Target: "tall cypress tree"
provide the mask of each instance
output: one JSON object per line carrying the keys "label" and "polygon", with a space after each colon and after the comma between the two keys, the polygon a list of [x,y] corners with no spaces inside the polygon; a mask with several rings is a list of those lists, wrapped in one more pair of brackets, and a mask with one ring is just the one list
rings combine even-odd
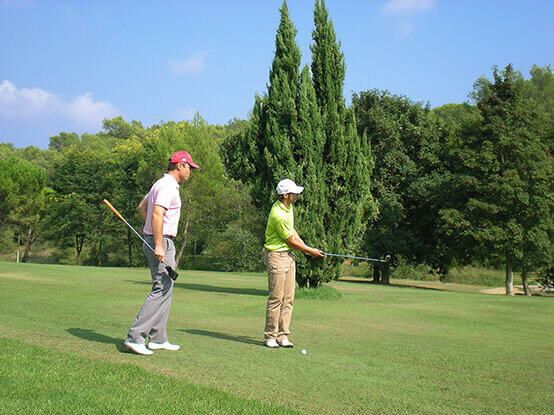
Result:
{"label": "tall cypress tree", "polygon": [[[254,202],[266,215],[270,210],[275,183],[284,178],[291,178],[307,188],[296,206],[299,232],[307,242],[325,250],[340,252],[352,251],[358,244],[368,218],[375,214],[375,206],[369,189],[372,164],[368,139],[357,136],[353,113],[346,108],[342,94],[345,69],[343,56],[335,39],[335,34],[323,2],[317,1],[314,14],[316,29],[313,33],[315,43],[312,47],[314,61],[312,65],[313,79],[306,65],[299,77],[300,51],[294,39],[296,31],[289,17],[287,4],[284,0],[276,40],[276,51],[269,77],[268,94],[262,97],[257,96],[247,131],[228,139],[223,147],[223,158],[231,175],[251,183]],[[314,260],[299,255],[298,283],[302,286],[316,286],[339,276],[339,262],[333,258]]]}
{"label": "tall cypress tree", "polygon": [[[295,209],[298,218],[297,225],[299,232],[303,239],[321,249],[327,249],[326,227],[324,222],[325,210],[327,205],[326,194],[325,167],[323,161],[323,154],[325,139],[321,121],[321,116],[317,102],[309,68],[306,64],[301,73],[297,101],[298,116],[297,121],[297,132],[295,144],[295,154],[297,158],[297,169],[302,175],[301,183],[306,189]],[[297,255],[298,265],[297,280],[300,286],[315,286],[332,278],[327,266],[328,262],[320,259],[313,259]]]}
{"label": "tall cypress tree", "polygon": [[267,215],[273,202],[272,196],[276,184],[280,179],[288,178],[295,180],[299,180],[293,141],[297,132],[297,117],[296,102],[301,54],[295,40],[296,30],[289,16],[287,4],[285,0],[280,10],[281,15],[276,37],[275,48],[275,55],[269,76],[268,94],[262,97],[257,97],[252,113],[250,129],[241,137],[239,146],[246,152],[248,161],[244,161],[245,167],[253,174],[246,179],[253,184],[252,193],[255,204]]}
{"label": "tall cypress tree", "polygon": [[[353,112],[346,108],[343,92],[345,69],[344,56],[336,39],[334,29],[323,0],[316,0],[314,15],[315,30],[311,33],[314,43],[311,47],[312,55],[312,71],[314,88],[321,116],[325,138],[323,157],[327,203],[324,215],[327,245],[329,250],[340,253],[351,253],[360,246],[360,239],[364,232],[367,221],[375,217],[377,208],[370,191],[370,178],[373,166],[370,145],[365,135],[358,136]],[[329,271],[338,277],[338,261],[334,261],[334,269]]]}

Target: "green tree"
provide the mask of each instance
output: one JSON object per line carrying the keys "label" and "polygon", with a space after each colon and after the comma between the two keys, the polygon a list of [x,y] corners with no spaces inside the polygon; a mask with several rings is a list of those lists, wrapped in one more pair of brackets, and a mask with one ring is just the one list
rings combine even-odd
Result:
{"label": "green tree", "polygon": [[453,150],[453,164],[456,181],[455,194],[464,195],[458,208],[444,209],[441,214],[448,228],[453,229],[464,238],[466,247],[474,247],[474,253],[504,261],[506,271],[506,294],[513,295],[513,269],[521,269],[525,287],[527,273],[541,265],[551,263],[553,223],[552,219],[554,171],[546,131],[547,123],[530,101],[523,98],[524,80],[509,64],[503,71],[493,70],[494,82],[484,82],[477,103],[482,120],[466,127],[462,135],[461,145]]}
{"label": "green tree", "polygon": [[50,137],[48,149],[56,151],[60,151],[64,148],[68,147],[75,144],[78,144],[80,141],[79,135],[73,131],[72,133],[60,132],[58,135]]}
{"label": "green tree", "polygon": [[39,236],[40,223],[45,202],[47,190],[45,188],[46,174],[43,168],[34,165],[26,161],[13,157],[8,157],[0,160],[0,231],[5,235],[10,233],[6,232],[6,227],[10,227],[16,237],[23,240],[25,248],[23,262],[26,262],[30,251]]}
{"label": "green tree", "polygon": [[106,221],[107,213],[102,201],[106,196],[113,193],[114,183],[114,164],[109,152],[99,152],[81,144],[76,146],[72,146],[63,151],[61,158],[55,162],[49,172],[49,183],[54,192],[54,199],[48,209],[46,221],[46,234],[53,243],[61,248],[73,246],[76,252],[76,263],[80,264],[82,251],[86,241],[97,243],[106,230],[107,225]]}
{"label": "green tree", "polygon": [[381,256],[394,253],[393,266],[402,258],[412,264],[426,263],[431,266],[436,266],[445,270],[449,261],[444,245],[437,240],[438,226],[438,210],[442,208],[441,189],[445,182],[443,173],[448,131],[437,122],[429,109],[402,96],[392,95],[385,91],[372,90],[353,94],[352,107],[355,112],[359,136],[366,134],[371,143],[375,166],[373,173],[373,195],[379,202],[379,215],[368,231],[365,238],[365,249],[371,256]]}
{"label": "green tree", "polygon": [[[141,197],[143,197],[151,186],[166,170],[169,158],[173,152],[184,149],[189,152],[200,168],[194,171],[189,181],[181,185],[180,189],[182,204],[178,238],[176,243],[180,248],[177,257],[179,261],[186,254],[211,256],[215,249],[209,249],[220,244],[227,227],[232,225],[243,226],[251,233],[256,227],[257,214],[253,211],[247,189],[239,183],[227,177],[220,157],[219,150],[224,130],[220,127],[209,125],[197,114],[191,122],[167,122],[155,127],[144,142],[137,174],[137,182],[142,190]],[[235,252],[235,256],[241,256],[242,252]]]}
{"label": "green tree", "polygon": [[448,127],[451,128],[459,127],[467,118],[478,116],[478,110],[476,106],[465,102],[460,104],[446,104],[440,107],[434,108],[431,112]]}
{"label": "green tree", "polygon": [[[377,205],[371,196],[370,181],[373,165],[370,144],[364,134],[358,136],[353,112],[346,108],[343,93],[345,70],[344,56],[340,49],[340,42],[336,42],[336,36],[324,2],[317,0],[314,11],[314,20],[315,28],[311,35],[314,41],[311,47],[312,55],[312,72],[315,95],[320,111],[324,137],[323,157],[325,192],[327,198],[324,213],[325,242],[324,247],[333,252],[344,253],[351,253],[360,246],[367,222],[373,219],[377,212]],[[329,271],[336,279],[339,275],[339,262],[335,259],[328,259]]]}
{"label": "green tree", "polygon": [[244,135],[248,143],[242,147],[248,147],[249,162],[254,166],[255,175],[249,175],[248,179],[252,184],[252,195],[255,202],[265,215],[269,213],[273,201],[274,187],[276,183],[284,178],[299,180],[294,152],[294,142],[297,132],[297,115],[296,102],[299,74],[299,69],[301,54],[295,40],[296,30],[290,18],[286,1],[282,3],[280,21],[277,31],[275,45],[275,54],[269,76],[268,94],[264,97],[256,99],[250,130]]}
{"label": "green tree", "polygon": [[[300,234],[304,240],[309,241],[321,248],[327,248],[327,238],[325,224],[325,216],[327,204],[325,178],[325,169],[323,155],[325,140],[322,123],[309,68],[306,64],[301,73],[297,102],[298,119],[297,117],[298,133],[294,151],[297,162],[297,169],[302,175],[300,180],[305,189],[295,210],[298,219],[296,223]],[[333,269],[327,267],[334,264],[320,259],[315,259],[301,255],[297,255],[298,267],[297,280],[300,286],[317,286],[322,282],[331,280]]]}
{"label": "green tree", "polygon": [[[372,165],[370,147],[364,136],[357,137],[353,113],[346,108],[342,94],[345,67],[343,57],[335,38],[335,34],[323,2],[317,2],[314,13],[316,28],[313,33],[314,44],[311,48],[313,53],[312,78],[308,66],[304,67],[299,77],[300,54],[294,39],[296,31],[289,17],[286,1],[284,2],[276,38],[276,50],[271,72],[267,96],[257,96],[250,117],[250,124],[247,129],[230,135],[223,145],[223,157],[229,173],[235,178],[251,184],[254,203],[266,216],[273,202],[274,185],[280,180],[287,177],[307,187],[296,207],[299,232],[308,243],[316,244],[325,250],[352,251],[358,246],[367,221],[375,215],[376,207],[370,192],[370,178]],[[333,258],[318,261],[300,257],[297,281],[300,286],[316,286],[339,276],[339,262]]]}

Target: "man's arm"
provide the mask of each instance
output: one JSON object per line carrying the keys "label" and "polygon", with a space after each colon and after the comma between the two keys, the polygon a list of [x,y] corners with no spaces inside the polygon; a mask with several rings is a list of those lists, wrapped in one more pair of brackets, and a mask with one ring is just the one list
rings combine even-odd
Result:
{"label": "man's arm", "polygon": [[163,246],[163,221],[166,209],[158,205],[154,205],[152,216],[152,225],[154,242],[155,246],[154,253],[155,258],[161,262],[163,262],[165,258],[165,252]]}
{"label": "man's arm", "polygon": [[293,233],[290,237],[285,240],[287,244],[290,248],[299,250],[308,254],[313,257],[324,257],[323,251],[315,248],[309,247],[299,236],[295,229],[293,229]]}
{"label": "man's arm", "polygon": [[144,198],[140,203],[137,208],[142,219],[146,222],[147,213],[148,203],[146,198]]}

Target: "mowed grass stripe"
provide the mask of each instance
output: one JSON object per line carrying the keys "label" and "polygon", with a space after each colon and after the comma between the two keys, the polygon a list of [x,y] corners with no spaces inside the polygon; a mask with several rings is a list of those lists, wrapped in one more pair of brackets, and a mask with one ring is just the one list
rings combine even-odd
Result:
{"label": "mowed grass stripe", "polygon": [[136,414],[143,413],[166,414],[292,414],[297,412],[251,399],[247,399],[209,387],[196,385],[181,379],[154,373],[135,365],[111,363],[74,354],[32,345],[0,337],[0,414]]}
{"label": "mowed grass stripe", "polygon": [[[267,280],[264,274],[243,274],[182,271],[175,287],[169,326],[170,340],[183,346],[180,352],[158,352],[147,358],[125,353],[122,346],[127,331],[150,288],[149,275],[147,269],[103,268],[0,263],[0,328],[4,337],[101,361],[138,366],[150,373],[159,373],[240,396],[309,413],[426,413],[522,413],[552,413],[554,362],[554,337],[550,328],[554,316],[553,299],[498,296],[345,282],[333,283],[333,287],[341,291],[342,298],[332,301],[299,298],[296,302],[292,325],[294,350],[268,350],[261,343],[267,295]],[[309,352],[305,355],[299,354],[302,347]]]}

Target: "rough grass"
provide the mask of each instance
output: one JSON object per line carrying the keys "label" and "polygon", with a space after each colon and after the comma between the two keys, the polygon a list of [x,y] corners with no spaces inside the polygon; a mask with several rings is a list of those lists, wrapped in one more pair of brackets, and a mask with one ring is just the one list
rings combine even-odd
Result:
{"label": "rough grass", "polygon": [[[0,263],[0,348],[0,413],[239,413],[277,413],[289,410],[307,413],[436,414],[511,413],[544,414],[552,412],[554,353],[551,325],[554,315],[553,298],[512,297],[445,291],[426,281],[427,289],[404,286],[378,286],[366,282],[335,282],[332,287],[340,291],[344,298],[334,301],[296,300],[290,336],[296,348],[274,350],[263,347],[262,336],[267,294],[266,275],[182,271],[175,287],[169,326],[170,340],[183,346],[180,352],[160,351],[149,357],[127,354],[122,345],[128,328],[151,287],[148,270]],[[153,397],[166,393],[167,403]],[[129,406],[137,396],[138,406]]]}

